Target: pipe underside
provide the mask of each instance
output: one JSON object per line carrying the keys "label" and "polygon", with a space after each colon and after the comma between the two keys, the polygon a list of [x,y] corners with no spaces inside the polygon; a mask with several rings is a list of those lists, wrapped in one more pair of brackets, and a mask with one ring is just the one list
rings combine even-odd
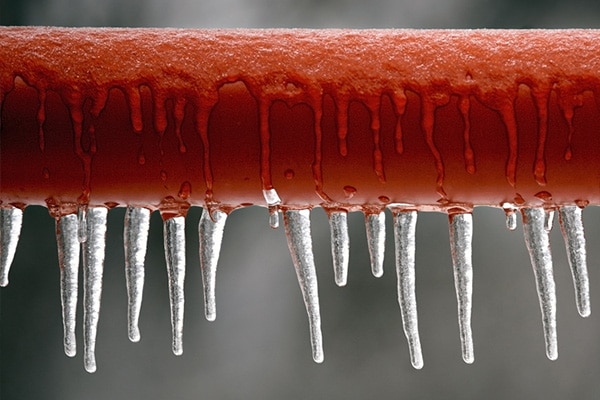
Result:
{"label": "pipe underside", "polygon": [[[593,31],[525,31],[519,32],[489,31],[250,31],[115,30],[36,28],[1,28],[0,37],[0,98],[1,104],[0,205],[46,204],[59,215],[75,212],[78,204],[116,206],[135,205],[184,213],[189,205],[205,205],[226,211],[251,204],[296,208],[321,207],[376,212],[391,204],[406,209],[465,210],[477,205],[514,207],[600,204],[599,109],[600,67],[596,58],[600,34]],[[282,202],[269,204],[263,193],[274,190]]]}

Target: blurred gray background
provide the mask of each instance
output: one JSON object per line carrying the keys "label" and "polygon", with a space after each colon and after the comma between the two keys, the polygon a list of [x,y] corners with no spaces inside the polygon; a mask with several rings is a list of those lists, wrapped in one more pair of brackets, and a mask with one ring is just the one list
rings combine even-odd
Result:
{"label": "blurred gray background", "polygon": [[[160,218],[154,214],[148,250],[145,294],[141,320],[142,342],[134,344],[127,341],[122,239],[123,209],[110,211],[105,280],[97,346],[98,371],[91,376],[83,370],[81,336],[75,360],[63,354],[58,269],[53,221],[43,207],[28,207],[9,287],[0,290],[0,398],[5,399],[192,399],[250,399],[479,398],[597,398],[600,391],[600,316],[597,307],[600,294],[599,262],[600,212],[592,207],[585,210],[592,297],[592,317],[583,320],[576,312],[572,284],[557,223],[552,234],[558,299],[559,361],[551,362],[545,357],[539,308],[531,268],[520,230],[507,232],[502,211],[482,208],[475,210],[473,331],[476,363],[467,366],[461,361],[446,215],[421,213],[417,229],[417,291],[419,319],[425,366],[420,372],[411,368],[397,304],[390,214],[384,278],[371,277],[362,214],[351,214],[351,262],[348,287],[338,289],[333,282],[326,215],[319,209],[313,213],[313,234],[319,278],[326,362],[318,366],[311,359],[306,315],[282,229],[270,230],[265,209],[253,208],[235,212],[229,218],[219,267],[217,292],[218,318],[211,324],[203,318],[201,282],[197,251],[198,208],[191,211],[188,220],[188,259],[184,356],[176,357],[171,354],[169,314]],[[600,27],[600,1],[528,1],[426,0],[418,1],[297,0],[207,1],[111,0],[0,0],[0,25],[233,27],[472,28]],[[81,330],[81,304],[77,332]]]}

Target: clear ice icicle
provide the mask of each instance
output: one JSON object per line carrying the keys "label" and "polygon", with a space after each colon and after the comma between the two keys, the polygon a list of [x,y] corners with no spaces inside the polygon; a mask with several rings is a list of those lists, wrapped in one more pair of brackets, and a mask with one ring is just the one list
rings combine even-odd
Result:
{"label": "clear ice icicle", "polygon": [[547,210],[545,216],[544,225],[545,229],[549,232],[551,231],[553,226],[555,213],[554,210]]}
{"label": "clear ice icicle", "polygon": [[13,207],[7,208],[3,206],[0,210],[0,286],[4,287],[8,285],[8,278],[9,272],[16,250],[21,230],[23,216],[23,212],[20,208]]}
{"label": "clear ice icicle", "polygon": [[349,240],[347,216],[347,212],[342,211],[338,212],[330,212],[329,219],[331,238],[331,248],[333,263],[335,283],[339,286],[345,286],[347,282],[349,255]]}
{"label": "clear ice icicle", "polygon": [[144,284],[145,270],[144,265],[147,248],[148,234],[150,223],[150,217],[151,213],[149,209],[140,207],[127,207],[124,223],[124,242],[125,264],[125,272],[128,301],[128,337],[133,342],[138,342],[140,339],[140,334],[138,322],[141,308]]}
{"label": "clear ice icicle", "polygon": [[172,350],[175,355],[181,355],[183,351],[182,339],[183,335],[184,307],[184,291],[185,269],[186,258],[185,255],[185,219],[182,215],[165,220],[164,223],[164,246],[167,269],[169,294],[171,311],[172,339]]}
{"label": "clear ice icicle", "polygon": [[588,274],[586,256],[586,243],[582,218],[582,211],[580,207],[574,205],[561,207],[559,211],[559,220],[566,247],[569,265],[571,270],[575,289],[577,307],[579,314],[583,317],[589,316],[591,312]]}
{"label": "clear ice icicle", "polygon": [[383,265],[385,249],[385,239],[386,235],[385,228],[385,212],[381,212],[376,214],[366,214],[366,231],[368,246],[370,257],[372,274],[376,277],[381,277],[383,274]]}
{"label": "clear ice icicle", "polygon": [[284,214],[285,229],[289,247],[309,319],[312,352],[313,360],[318,363],[323,362],[324,358],[321,328],[321,322],[318,293],[318,285],[313,253],[310,225],[310,211],[305,209],[303,210],[287,210]]}
{"label": "clear ice icicle", "polygon": [[555,286],[552,262],[548,232],[546,228],[546,214],[543,208],[535,207],[537,208],[526,208],[522,209],[524,235],[535,277],[537,291],[541,309],[547,358],[554,360],[558,358],[556,321],[556,301]]}
{"label": "clear ice icicle", "polygon": [[213,211],[212,218],[208,210],[205,209],[201,217],[198,228],[199,234],[199,254],[204,290],[204,300],[205,316],[208,321],[214,321],[216,318],[216,279],[217,267],[227,215],[225,212],[218,210]]}
{"label": "clear ice icicle", "polygon": [[69,214],[61,217],[56,222],[56,234],[60,272],[60,286],[64,335],[64,351],[67,356],[72,357],[76,356],[76,336],[75,334],[78,291],[78,273],[79,267],[80,245],[78,238],[78,234],[79,224],[77,215],[73,214]]}
{"label": "clear ice icicle", "polygon": [[473,229],[472,214],[466,213],[449,215],[450,242],[454,274],[455,287],[458,307],[458,318],[463,362],[470,364],[474,362],[474,354],[471,324],[472,296],[472,282],[473,278],[472,257],[472,245]]}
{"label": "clear ice icicle", "polygon": [[415,288],[415,269],[416,231],[417,211],[402,211],[394,214],[395,253],[396,259],[396,267],[398,283],[398,300],[401,311],[404,331],[407,338],[412,366],[417,369],[423,368],[423,360],[420,339],[418,329],[418,321]]}
{"label": "clear ice icicle", "polygon": [[83,270],[84,292],[83,306],[84,312],[84,367],[87,372],[93,373],[96,369],[95,350],[95,346],[101,299],[103,270],[104,266],[106,234],[106,226],[108,209],[104,207],[90,207],[87,211],[87,225],[86,240],[83,245]]}
{"label": "clear ice icicle", "polygon": [[277,206],[281,204],[281,200],[277,192],[274,188],[272,188],[267,190],[263,188],[263,196],[267,204],[269,212],[269,225],[274,229],[278,228],[279,224],[279,215]]}

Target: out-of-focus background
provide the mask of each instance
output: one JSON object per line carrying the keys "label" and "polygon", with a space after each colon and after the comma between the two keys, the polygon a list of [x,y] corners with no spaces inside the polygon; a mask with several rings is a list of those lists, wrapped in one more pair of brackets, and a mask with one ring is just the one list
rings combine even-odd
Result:
{"label": "out-of-focus background", "polygon": [[[572,284],[558,223],[552,233],[558,301],[559,360],[552,362],[545,358],[540,314],[533,278],[521,231],[508,232],[504,225],[504,215],[500,210],[480,209],[475,210],[473,331],[476,363],[468,366],[461,361],[446,215],[421,212],[417,230],[417,291],[419,319],[425,366],[420,372],[411,368],[397,303],[390,214],[384,278],[371,277],[362,215],[351,214],[351,262],[348,287],[338,289],[333,282],[326,215],[318,208],[313,214],[313,232],[319,281],[326,362],[318,366],[311,359],[306,315],[282,229],[269,229],[266,209],[252,208],[234,212],[229,219],[219,266],[217,291],[218,319],[210,324],[203,317],[201,280],[197,251],[198,208],[188,215],[188,259],[184,356],[171,355],[170,325],[160,217],[153,215],[146,270],[146,285],[141,320],[142,342],[129,343],[126,332],[126,298],[123,267],[122,232],[123,208],[110,211],[104,288],[97,346],[98,371],[91,375],[83,371],[80,306],[78,324],[78,355],[72,360],[63,354],[58,269],[53,221],[43,207],[28,207],[9,286],[0,290],[0,398],[5,399],[179,399],[192,398],[225,399],[250,398],[263,399],[466,398],[596,398],[600,392],[600,318],[598,308],[600,293],[600,212],[592,207],[585,210],[592,297],[592,317],[583,320],[576,312]],[[600,2],[581,0],[531,1],[423,0],[419,1],[283,0],[160,1],[156,0],[0,0],[0,25],[231,27],[474,28],[600,27]]]}

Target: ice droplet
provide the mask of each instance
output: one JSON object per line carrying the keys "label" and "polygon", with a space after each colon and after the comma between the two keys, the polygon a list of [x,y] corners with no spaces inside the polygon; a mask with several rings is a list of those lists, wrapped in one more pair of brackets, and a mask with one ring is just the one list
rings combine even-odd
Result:
{"label": "ice droplet", "polygon": [[333,263],[335,282],[340,287],[345,286],[347,283],[349,256],[349,239],[347,217],[347,212],[342,211],[330,212],[329,218],[331,238],[331,248]]}
{"label": "ice droplet", "polygon": [[586,256],[586,243],[582,218],[582,209],[574,204],[573,206],[564,206],[559,209],[559,220],[562,233],[565,242],[569,264],[571,271],[575,290],[577,307],[579,314],[583,317],[588,317],[591,313],[589,289],[589,283]]}
{"label": "ice droplet", "polygon": [[172,336],[172,350],[175,355],[181,355],[183,352],[182,340],[183,332],[184,310],[184,294],[185,266],[186,261],[185,252],[185,218],[182,216],[177,216],[164,221],[164,246],[167,269],[169,293],[171,312]]}
{"label": "ice droplet", "polygon": [[77,213],[79,226],[78,229],[78,239],[80,243],[84,243],[87,239],[87,218],[88,204],[79,204],[77,207]]}
{"label": "ice droplet", "polygon": [[201,217],[198,228],[199,236],[199,252],[204,291],[204,300],[205,316],[208,321],[214,321],[216,318],[216,278],[217,268],[225,225],[227,216],[225,212],[218,210],[213,211],[212,218],[209,211],[205,209]]}
{"label": "ice droplet", "polygon": [[80,243],[78,239],[78,231],[79,227],[78,216],[74,214],[71,214],[60,217],[56,222],[56,235],[60,273],[60,286],[64,335],[64,351],[67,356],[72,357],[76,356],[76,337],[75,333],[77,304],[78,296],[78,277],[80,250]]}
{"label": "ice droplet", "polygon": [[415,271],[416,231],[417,211],[402,211],[394,214],[395,253],[396,259],[396,267],[398,283],[398,301],[400,306],[404,331],[407,338],[412,366],[416,369],[421,369],[423,366],[423,360],[420,339],[418,329],[418,321],[415,288]]}
{"label": "ice droplet", "polygon": [[554,221],[555,211],[553,210],[547,210],[545,214],[544,226],[546,230],[546,231],[550,232],[552,230]]}
{"label": "ice droplet", "polygon": [[460,213],[449,216],[450,226],[450,242],[454,274],[455,287],[458,307],[458,318],[463,362],[470,364],[474,362],[474,354],[471,323],[472,297],[472,282],[473,278],[472,257],[472,247],[473,227],[472,214],[468,213]]}
{"label": "ice droplet", "polygon": [[21,230],[23,216],[23,212],[20,208],[12,207],[8,208],[2,207],[0,210],[0,286],[4,287],[8,285],[8,278],[9,272],[16,250]]}
{"label": "ice droplet", "polygon": [[128,336],[131,342],[138,342],[140,339],[140,333],[138,324],[142,301],[145,273],[144,263],[147,249],[148,235],[150,224],[150,210],[146,208],[129,206],[126,210],[124,224],[124,234],[125,273],[128,302]]}
{"label": "ice droplet", "polygon": [[368,246],[370,257],[372,274],[376,277],[381,277],[383,274],[383,265],[385,249],[385,239],[386,235],[385,228],[385,212],[382,212],[374,214],[366,214],[366,231]]}
{"label": "ice droplet", "polygon": [[83,270],[84,292],[83,304],[84,314],[84,367],[87,372],[92,373],[96,371],[95,346],[101,299],[103,270],[104,266],[107,216],[108,210],[104,207],[90,207],[87,211],[87,229],[86,240],[83,245]]}
{"label": "ice droplet", "polygon": [[309,320],[312,352],[313,360],[318,363],[323,362],[324,358],[322,339],[317,277],[315,268],[310,227],[310,211],[305,209],[303,210],[287,210],[284,214],[285,229],[289,248],[306,308]]}
{"label": "ice droplet", "polygon": [[274,188],[267,190],[263,190],[263,196],[267,204],[269,212],[269,225],[274,229],[278,228],[279,224],[279,218],[278,207],[281,203],[281,200],[277,192]]}
{"label": "ice droplet", "polygon": [[554,360],[558,358],[556,323],[556,301],[555,286],[549,240],[548,232],[545,225],[546,214],[543,208],[535,207],[537,208],[526,208],[522,209],[525,242],[529,252],[535,278],[537,291],[541,309],[547,358]]}

